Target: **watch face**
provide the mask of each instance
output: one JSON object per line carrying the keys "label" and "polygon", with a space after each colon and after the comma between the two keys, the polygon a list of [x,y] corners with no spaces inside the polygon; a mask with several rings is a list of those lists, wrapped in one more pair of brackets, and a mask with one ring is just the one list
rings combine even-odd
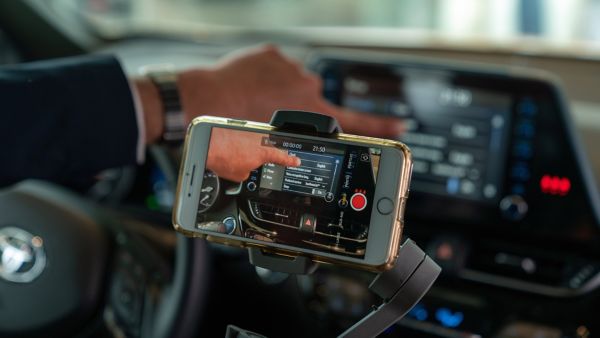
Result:
{"label": "watch face", "polygon": [[184,140],[186,131],[186,124],[184,115],[182,111],[177,112],[165,112],[165,122],[164,127],[163,140],[167,142],[180,142]]}

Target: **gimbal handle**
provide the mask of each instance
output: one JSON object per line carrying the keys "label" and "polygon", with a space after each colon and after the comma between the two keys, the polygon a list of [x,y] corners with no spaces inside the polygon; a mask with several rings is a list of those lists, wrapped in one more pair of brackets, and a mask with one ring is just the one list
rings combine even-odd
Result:
{"label": "gimbal handle", "polygon": [[[405,316],[420,300],[428,291],[441,272],[441,268],[416,245],[414,241],[407,239],[401,247],[399,251],[396,263],[392,269],[378,274],[368,288],[380,297],[383,303],[354,325],[341,334],[337,338],[360,338],[376,336]],[[280,130],[327,136],[342,132],[337,120],[329,116],[311,112],[279,110],[273,114],[270,124]],[[248,248],[250,264],[274,271],[295,274],[309,274],[314,272],[319,264],[304,256],[299,256],[292,258],[276,255],[270,255],[257,248]],[[226,338],[267,338],[258,334],[230,325],[227,329]]]}

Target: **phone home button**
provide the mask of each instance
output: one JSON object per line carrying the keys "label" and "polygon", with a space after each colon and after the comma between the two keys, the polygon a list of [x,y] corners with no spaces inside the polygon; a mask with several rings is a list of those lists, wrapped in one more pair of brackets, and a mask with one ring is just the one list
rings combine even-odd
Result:
{"label": "phone home button", "polygon": [[393,201],[390,198],[384,197],[377,202],[377,208],[380,213],[384,215],[388,215],[389,214],[393,211],[394,207]]}

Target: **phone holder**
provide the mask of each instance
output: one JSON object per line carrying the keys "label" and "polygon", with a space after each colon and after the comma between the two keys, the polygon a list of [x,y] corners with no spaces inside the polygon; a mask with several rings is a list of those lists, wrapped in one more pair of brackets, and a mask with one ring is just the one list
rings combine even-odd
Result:
{"label": "phone holder", "polygon": [[[369,289],[380,297],[383,303],[354,325],[338,336],[338,338],[375,337],[402,318],[413,308],[428,291],[441,272],[441,268],[417,246],[414,241],[407,239],[399,250],[397,259],[401,263],[395,264],[392,269],[378,274],[370,284]],[[329,116],[312,112],[300,111],[279,110],[274,113],[270,122],[277,130],[330,137],[334,134],[343,132],[336,119]],[[275,271],[293,274],[312,274],[318,267],[318,263],[313,261],[309,257],[299,256],[292,258],[266,253],[258,248],[248,248],[249,260],[253,265]],[[264,336],[231,325],[227,327],[226,338],[260,338]]]}

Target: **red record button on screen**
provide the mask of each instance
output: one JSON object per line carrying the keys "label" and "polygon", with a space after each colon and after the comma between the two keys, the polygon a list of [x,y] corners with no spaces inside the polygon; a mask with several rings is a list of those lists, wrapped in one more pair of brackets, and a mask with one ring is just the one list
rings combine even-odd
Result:
{"label": "red record button on screen", "polygon": [[361,211],[366,208],[367,203],[367,199],[365,195],[361,193],[357,193],[353,194],[350,200],[350,204],[352,208],[356,211]]}

